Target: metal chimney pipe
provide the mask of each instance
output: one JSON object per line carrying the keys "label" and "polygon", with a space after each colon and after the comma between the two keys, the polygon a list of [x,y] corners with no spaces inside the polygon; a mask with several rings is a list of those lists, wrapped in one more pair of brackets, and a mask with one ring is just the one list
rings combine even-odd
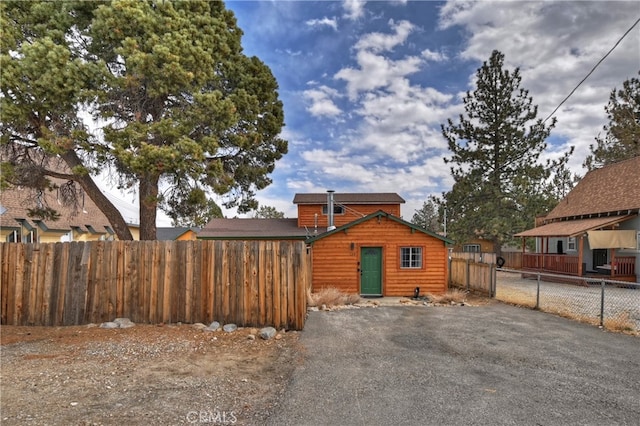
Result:
{"label": "metal chimney pipe", "polygon": [[328,190],[327,193],[328,198],[327,203],[328,224],[327,231],[330,231],[336,228],[334,225],[334,190]]}

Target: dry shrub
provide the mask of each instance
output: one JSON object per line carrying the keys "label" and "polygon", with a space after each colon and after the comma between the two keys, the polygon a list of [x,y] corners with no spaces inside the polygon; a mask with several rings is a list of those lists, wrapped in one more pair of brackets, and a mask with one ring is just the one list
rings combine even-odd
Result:
{"label": "dry shrub", "polygon": [[446,292],[447,293],[434,295],[435,294],[426,294],[429,300],[436,304],[450,304],[451,302],[458,303],[466,302],[467,292],[459,289],[451,289]]}
{"label": "dry shrub", "polygon": [[360,296],[356,294],[346,294],[333,287],[324,288],[315,294],[308,290],[307,295],[307,305],[312,307],[325,305],[327,307],[346,305],[351,305],[360,302]]}
{"label": "dry shrub", "polygon": [[629,312],[626,311],[614,318],[604,318],[604,328],[608,330],[629,333],[637,332],[636,325],[632,319]]}

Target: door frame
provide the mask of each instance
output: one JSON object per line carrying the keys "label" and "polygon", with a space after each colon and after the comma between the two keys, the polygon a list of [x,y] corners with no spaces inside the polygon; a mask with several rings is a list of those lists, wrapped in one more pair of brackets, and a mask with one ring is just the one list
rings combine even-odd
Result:
{"label": "door frame", "polygon": [[[384,260],[384,251],[382,245],[369,245],[365,246],[361,246],[360,248],[359,289],[359,294],[364,297],[379,297],[383,296],[383,282]],[[363,290],[363,255],[364,251],[369,249],[376,249],[379,254],[379,289],[380,289],[379,293],[364,293]]]}

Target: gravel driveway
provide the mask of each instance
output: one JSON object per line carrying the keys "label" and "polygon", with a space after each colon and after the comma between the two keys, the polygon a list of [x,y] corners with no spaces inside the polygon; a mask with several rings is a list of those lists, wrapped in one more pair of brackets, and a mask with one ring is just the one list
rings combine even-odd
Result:
{"label": "gravel driveway", "polygon": [[306,359],[295,371],[280,408],[267,422],[272,425],[511,425],[595,425],[636,424],[640,418],[640,337],[607,332],[591,326],[540,312],[495,303],[486,306],[468,307],[429,307],[415,306],[371,308],[311,313],[300,338]]}

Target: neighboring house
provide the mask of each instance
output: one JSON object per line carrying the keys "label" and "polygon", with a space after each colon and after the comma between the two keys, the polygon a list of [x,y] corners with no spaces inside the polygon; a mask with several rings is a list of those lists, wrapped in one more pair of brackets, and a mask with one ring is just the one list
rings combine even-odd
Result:
{"label": "neighboring house", "polygon": [[523,238],[523,248],[525,238],[536,238],[536,253],[523,254],[523,268],[533,270],[581,276],[592,274],[608,274],[612,279],[637,282],[640,272],[640,157],[636,157],[588,172],[576,186],[546,217],[536,219],[536,227],[514,235]]}
{"label": "neighboring house", "polygon": [[[0,238],[2,242],[46,243],[50,242],[106,240],[114,239],[115,235],[106,217],[88,196],[84,196],[76,209],[62,205],[58,198],[58,191],[46,191],[41,194],[39,199],[34,200],[32,190],[18,187],[14,187],[0,192]],[[48,205],[57,211],[60,216],[56,221],[29,216],[28,210],[39,205],[43,206]],[[55,183],[61,184],[65,182],[53,179]]]}
{"label": "neighboring house", "polygon": [[201,228],[193,227],[157,227],[156,240],[196,240],[197,235]]}
{"label": "neighboring house", "polygon": [[462,244],[456,244],[453,248],[453,252],[476,253],[494,253],[494,246],[493,242],[480,238],[476,238]]}
{"label": "neighboring house", "polygon": [[354,194],[329,192],[328,194],[296,194],[293,201],[298,207],[298,217],[294,219],[213,219],[198,235],[198,239],[295,240],[306,241],[312,258],[312,290],[317,291],[323,288],[334,287],[346,293],[358,293],[364,296],[413,296],[415,287],[420,287],[420,293],[443,293],[447,287],[448,252],[446,245],[450,240],[401,219],[400,204],[405,202],[399,195],[386,193]]}

